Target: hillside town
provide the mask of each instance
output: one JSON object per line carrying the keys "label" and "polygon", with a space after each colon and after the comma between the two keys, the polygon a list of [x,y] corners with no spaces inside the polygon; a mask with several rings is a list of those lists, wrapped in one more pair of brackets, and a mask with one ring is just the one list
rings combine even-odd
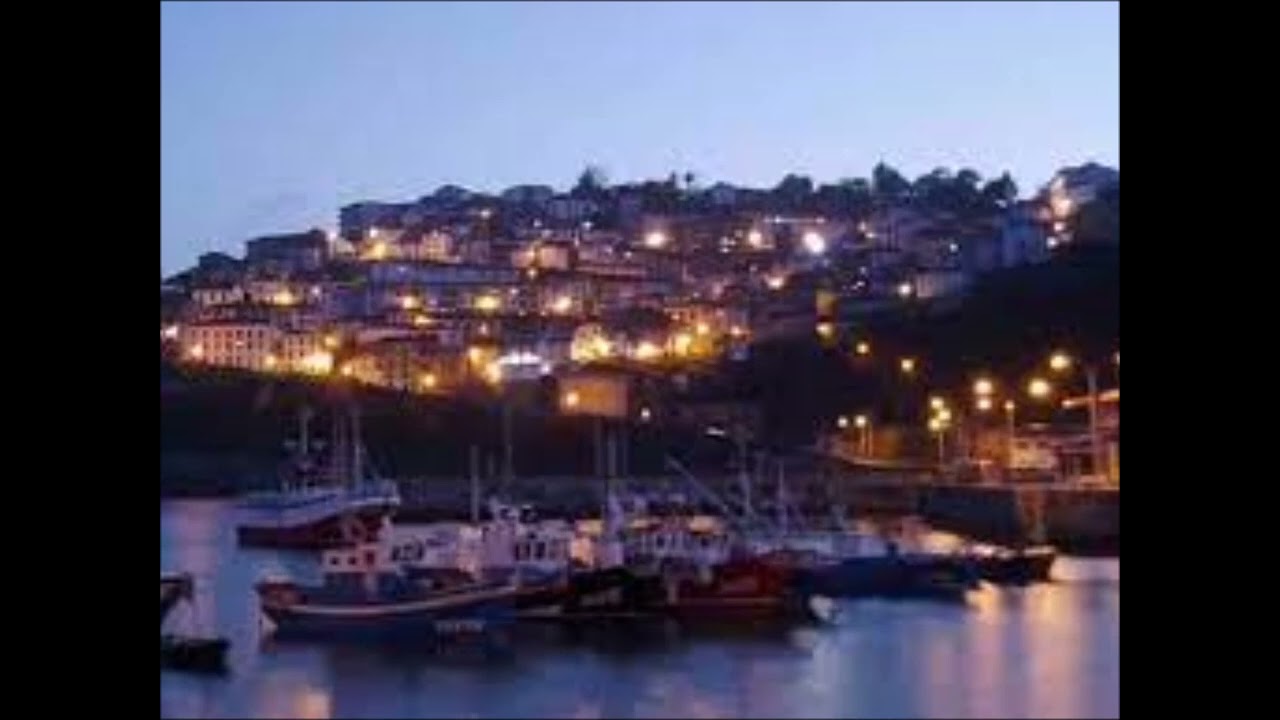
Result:
{"label": "hillside town", "polygon": [[[432,395],[473,392],[603,366],[662,374],[747,355],[754,341],[810,335],[835,343],[867,317],[956,306],[976,279],[1004,269],[1041,263],[1074,243],[1118,242],[1118,233],[1099,231],[1108,203],[1118,203],[1118,171],[1091,163],[1063,169],[1031,197],[1022,200],[1008,175],[983,183],[975,172],[937,170],[910,183],[888,166],[877,166],[870,181],[858,179],[817,187],[808,178],[791,175],[769,191],[718,184],[699,188],[692,173],[636,184],[610,186],[597,168],[588,168],[569,192],[527,184],[489,195],[450,185],[411,202],[363,201],[341,208],[337,231],[319,229],[248,239],[243,258],[207,252],[194,267],[161,282],[161,354],[174,361],[259,372],[341,376],[363,384]],[[591,399],[569,392],[561,400],[570,410]],[[641,409],[593,408],[605,414]]]}

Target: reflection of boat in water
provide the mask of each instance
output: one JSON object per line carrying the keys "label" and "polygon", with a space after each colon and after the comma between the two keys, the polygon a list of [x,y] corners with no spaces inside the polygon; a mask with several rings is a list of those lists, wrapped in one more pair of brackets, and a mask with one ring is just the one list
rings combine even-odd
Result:
{"label": "reflection of boat in water", "polygon": [[322,555],[323,580],[318,586],[303,585],[287,580],[265,580],[256,585],[263,613],[274,623],[276,636],[283,638],[343,639],[416,642],[473,636],[485,636],[511,619],[515,589],[506,582],[476,582],[465,579],[447,582],[410,579],[391,564],[378,543],[364,543],[348,548],[325,551]]}
{"label": "reflection of boat in water", "polygon": [[172,609],[180,600],[193,598],[194,582],[192,576],[188,573],[161,574],[161,621],[162,625]]}
{"label": "reflection of boat in water", "polygon": [[336,415],[330,467],[323,472],[311,456],[307,428],[311,413],[304,408],[300,421],[300,434],[293,463],[278,491],[250,494],[241,499],[237,507],[237,538],[242,545],[285,548],[318,549],[339,547],[351,541],[351,523],[359,524],[358,534],[361,539],[375,537],[381,530],[385,521],[401,502],[395,482],[367,480],[363,475],[363,449],[359,441],[358,417],[353,411],[348,429]]}
{"label": "reflection of boat in water", "polygon": [[162,635],[160,643],[161,663],[171,668],[200,672],[222,672],[226,670],[225,656],[229,646],[229,641],[223,638],[203,638],[174,635]]}

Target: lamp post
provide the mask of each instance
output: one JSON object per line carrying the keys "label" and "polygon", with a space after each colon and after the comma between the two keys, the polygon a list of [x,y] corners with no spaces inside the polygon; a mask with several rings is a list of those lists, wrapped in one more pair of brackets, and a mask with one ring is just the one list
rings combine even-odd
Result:
{"label": "lamp post", "polygon": [[[1091,464],[1095,475],[1101,471],[1103,464],[1099,427],[1099,403],[1096,367],[1090,364],[1084,366],[1088,397],[1089,427]],[[1066,372],[1074,364],[1071,357],[1059,351],[1050,358],[1050,367],[1057,372]]]}

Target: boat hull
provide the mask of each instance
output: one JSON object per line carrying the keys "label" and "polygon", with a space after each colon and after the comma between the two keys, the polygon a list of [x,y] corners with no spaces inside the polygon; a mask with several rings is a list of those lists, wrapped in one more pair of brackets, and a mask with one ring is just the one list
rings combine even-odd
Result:
{"label": "boat hull", "polygon": [[660,578],[641,576],[624,567],[572,573],[568,577],[522,587],[514,605],[519,618],[525,620],[567,620],[618,619],[634,617],[655,616],[660,614],[663,590]]}
{"label": "boat hull", "polygon": [[[237,526],[237,539],[240,546],[306,550],[319,550],[337,548],[349,544],[342,515],[332,515],[296,524],[242,523]],[[376,538],[383,525],[384,519],[389,517],[392,511],[391,507],[373,507],[355,511],[352,515],[368,538]]]}
{"label": "boat hull", "polygon": [[666,578],[667,596],[661,606],[662,611],[678,620],[694,622],[736,622],[746,620],[770,620],[798,618],[806,616],[808,590],[793,585],[793,572],[790,568],[753,559],[728,561],[711,569],[710,574],[675,574]]}
{"label": "boat hull", "polygon": [[1056,552],[1030,552],[979,558],[975,560],[978,574],[983,580],[998,584],[1027,584],[1049,580],[1051,569],[1056,559]]}
{"label": "boat hull", "polygon": [[277,585],[269,588],[259,587],[263,612],[275,626],[274,636],[284,639],[314,639],[417,643],[472,636],[483,636],[510,623],[513,617],[513,594],[510,588],[489,588],[412,598],[351,601],[297,600],[297,588]]}
{"label": "boat hull", "polygon": [[940,557],[883,556],[850,558],[838,562],[820,566],[800,568],[796,573],[797,586],[809,592],[830,597],[849,598],[873,597],[898,598],[962,599],[965,593],[977,584],[977,572],[973,565],[965,560]]}

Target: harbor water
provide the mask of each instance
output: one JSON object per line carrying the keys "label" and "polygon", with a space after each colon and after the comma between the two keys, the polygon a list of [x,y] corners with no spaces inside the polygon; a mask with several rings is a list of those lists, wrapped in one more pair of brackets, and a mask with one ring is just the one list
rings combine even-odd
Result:
{"label": "harbor water", "polygon": [[184,500],[161,503],[161,570],[192,572],[196,581],[195,602],[174,609],[165,629],[225,635],[231,642],[226,676],[201,676],[161,670],[161,717],[244,717],[265,718],[598,717],[1119,717],[1119,560],[1059,558],[1052,582],[1021,588],[981,587],[964,604],[874,600],[842,602],[833,626],[706,634],[661,624],[609,631],[572,633],[547,628],[520,634],[500,657],[272,641],[260,617],[252,583],[266,575],[285,574],[308,580],[319,577],[315,555],[236,547],[229,501]]}

